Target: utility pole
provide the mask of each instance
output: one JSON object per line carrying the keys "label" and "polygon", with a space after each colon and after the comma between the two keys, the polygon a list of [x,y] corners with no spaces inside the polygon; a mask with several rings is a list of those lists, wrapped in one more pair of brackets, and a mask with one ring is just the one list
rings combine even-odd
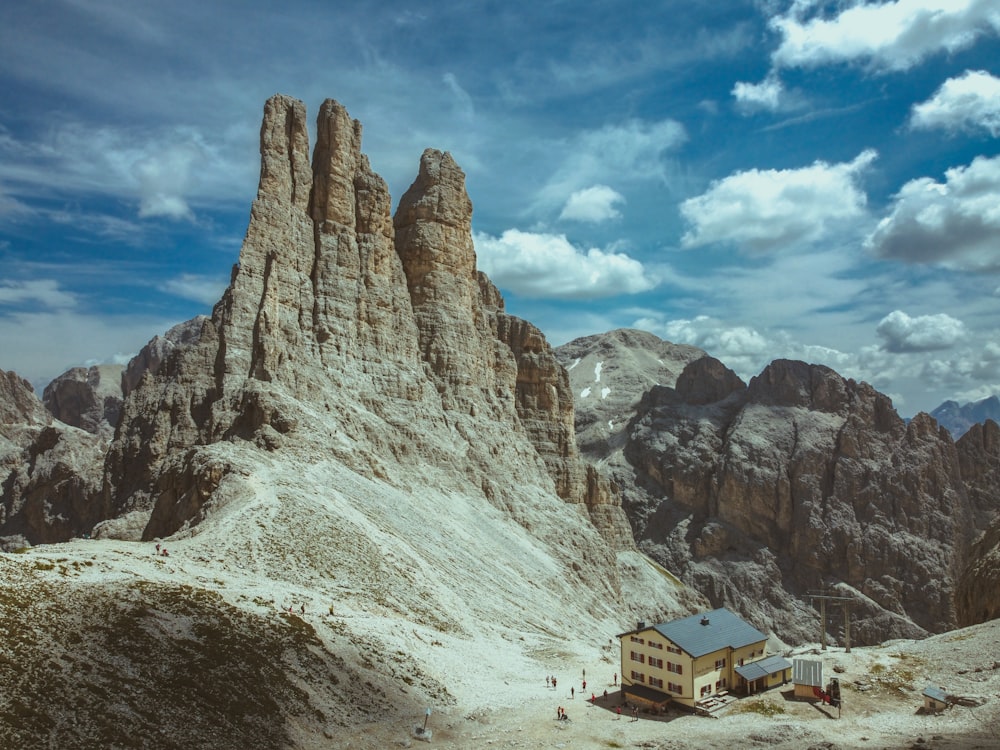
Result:
{"label": "utility pole", "polygon": [[849,654],[851,650],[850,631],[850,609],[851,597],[830,595],[822,591],[820,592],[810,592],[808,595],[812,604],[818,599],[820,606],[820,636],[821,650],[826,650],[826,602],[830,601],[842,606],[844,615],[844,631],[845,651]]}

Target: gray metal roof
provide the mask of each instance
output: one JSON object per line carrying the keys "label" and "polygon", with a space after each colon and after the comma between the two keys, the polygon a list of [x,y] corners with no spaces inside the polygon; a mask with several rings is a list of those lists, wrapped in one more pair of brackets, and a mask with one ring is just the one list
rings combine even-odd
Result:
{"label": "gray metal roof", "polygon": [[655,630],[686,652],[695,658],[729,647],[738,648],[758,642],[766,640],[766,636],[725,608],[720,608],[710,612],[699,614],[653,626]]}
{"label": "gray metal roof", "polygon": [[804,685],[816,687],[823,687],[823,668],[822,661],[801,659],[793,659],[793,683],[797,685]]}
{"label": "gray metal roof", "polygon": [[762,659],[735,667],[735,671],[741,676],[748,681],[753,681],[784,670],[791,668],[792,664],[786,659],[779,655],[773,655]]}
{"label": "gray metal roof", "polygon": [[944,690],[935,686],[928,686],[923,690],[923,695],[943,703],[947,703],[947,696]]}

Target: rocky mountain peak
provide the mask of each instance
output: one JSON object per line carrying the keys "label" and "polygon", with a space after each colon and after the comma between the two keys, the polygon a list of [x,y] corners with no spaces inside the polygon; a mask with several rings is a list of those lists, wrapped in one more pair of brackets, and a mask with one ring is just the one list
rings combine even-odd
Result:
{"label": "rocky mountain peak", "polygon": [[123,397],[122,391],[123,365],[96,365],[88,368],[73,368],[54,379],[45,387],[43,394],[43,404],[53,416],[66,424],[83,429],[88,432],[110,438],[119,420]]}
{"label": "rocky mountain peak", "polygon": [[689,363],[678,377],[674,389],[683,402],[695,405],[705,405],[724,400],[732,394],[745,391],[747,386],[735,373],[718,360],[708,355]]}
{"label": "rocky mountain peak", "polygon": [[847,390],[845,381],[835,371],[825,366],[790,360],[779,359],[772,362],[757,376],[751,379],[748,389],[749,400],[762,405],[800,407],[833,413],[842,412],[847,402]]}
{"label": "rocky mountain peak", "polygon": [[[337,101],[326,100],[317,115],[317,142],[310,162],[304,106],[292,98],[276,95],[265,104],[261,136],[261,179],[240,257],[227,292],[190,346],[177,347],[129,394],[121,429],[109,452],[105,475],[106,501],[116,519],[102,526],[103,533],[128,536],[165,534],[196,520],[231,467],[208,456],[219,441],[245,440],[267,451],[330,451],[352,469],[408,485],[429,466],[458,482],[473,481],[492,501],[512,510],[511,491],[499,478],[504,465],[524,484],[586,506],[617,545],[632,546],[614,488],[580,460],[573,431],[573,401],[566,374],[538,328],[505,313],[499,291],[477,271],[471,232],[472,204],[466,192],[464,174],[449,153],[429,149],[422,155],[417,176],[392,218],[390,193],[361,150],[361,127]],[[350,446],[332,436],[340,431],[352,436]]]}
{"label": "rocky mountain peak", "polygon": [[48,424],[51,420],[51,416],[38,399],[30,382],[13,372],[4,371],[0,370],[0,430],[5,425],[20,425],[24,424],[41,425]]}

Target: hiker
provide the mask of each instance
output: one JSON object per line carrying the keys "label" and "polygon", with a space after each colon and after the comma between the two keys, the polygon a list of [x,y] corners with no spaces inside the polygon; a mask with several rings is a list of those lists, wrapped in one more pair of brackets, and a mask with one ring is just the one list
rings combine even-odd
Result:
{"label": "hiker", "polygon": [[606,689],[605,689],[603,693],[603,697],[605,701],[607,701],[608,693]]}
{"label": "hiker", "polygon": [[305,603],[301,604],[300,609],[301,614],[305,615],[305,608],[304,604]]}
{"label": "hiker", "polygon": [[613,683],[616,687],[617,683],[617,673],[615,672],[613,676]]}
{"label": "hiker", "polygon": [[574,699],[575,697],[575,688],[571,686],[571,699]]}
{"label": "hiker", "polygon": [[617,717],[616,715],[616,720],[620,720],[621,716],[621,707],[620,705],[616,707],[616,711]]}
{"label": "hiker", "polygon": [[156,554],[159,554],[161,548],[161,544],[159,542],[155,544]]}
{"label": "hiker", "polygon": [[638,720],[638,706],[634,706],[632,710],[633,716],[633,721],[637,722]]}
{"label": "hiker", "polygon": [[592,693],[591,698],[591,703],[594,704],[596,703],[596,697],[594,693]]}
{"label": "hiker", "polygon": [[585,692],[587,684],[585,678],[582,683],[582,688]]}
{"label": "hiker", "polygon": [[552,680],[552,685],[553,689],[555,689],[557,684],[557,681],[555,677],[553,675]]}
{"label": "hiker", "polygon": [[550,675],[549,677],[547,674],[546,679],[546,686],[549,687],[550,687],[551,681]]}

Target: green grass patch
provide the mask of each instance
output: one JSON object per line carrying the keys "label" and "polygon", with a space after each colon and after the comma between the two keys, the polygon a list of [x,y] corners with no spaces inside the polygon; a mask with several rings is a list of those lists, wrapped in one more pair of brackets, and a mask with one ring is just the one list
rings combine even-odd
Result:
{"label": "green grass patch", "polygon": [[769,701],[758,700],[752,701],[745,701],[738,703],[732,712],[735,713],[750,713],[768,717],[772,717],[785,714],[785,710],[783,706]]}

